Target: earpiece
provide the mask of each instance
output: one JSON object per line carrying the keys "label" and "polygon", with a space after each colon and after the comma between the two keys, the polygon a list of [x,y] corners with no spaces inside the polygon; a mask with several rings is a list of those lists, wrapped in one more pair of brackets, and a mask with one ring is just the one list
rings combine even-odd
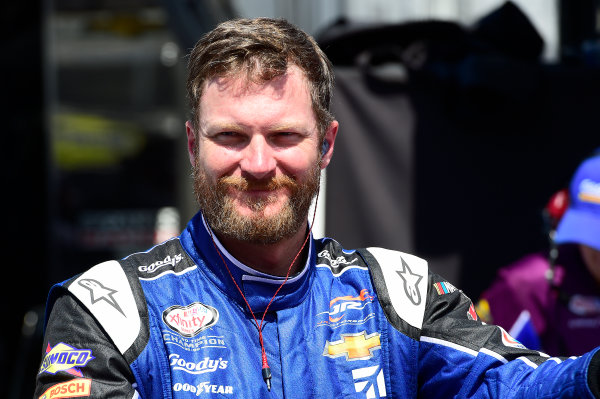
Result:
{"label": "earpiece", "polygon": [[326,154],[330,147],[330,145],[328,141],[326,140],[324,140],[322,145],[321,154],[322,156]]}

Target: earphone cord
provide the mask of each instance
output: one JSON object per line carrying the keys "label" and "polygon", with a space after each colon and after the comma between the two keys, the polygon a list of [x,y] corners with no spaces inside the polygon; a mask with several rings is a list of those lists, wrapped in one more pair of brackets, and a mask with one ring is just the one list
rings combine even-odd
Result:
{"label": "earphone cord", "polygon": [[214,239],[213,234],[211,229],[208,229],[215,249],[222,261],[235,286],[242,297],[252,316],[259,333],[259,341],[261,348],[262,375],[269,391],[271,388],[271,372],[268,361],[263,340],[262,327],[264,320],[268,310],[278,293],[289,278],[292,267],[304,249],[309,239],[316,216],[316,206],[318,202],[319,192],[318,190],[315,201],[315,208],[313,213],[312,222],[309,227],[308,232],[301,247],[291,262],[284,280],[279,286],[273,295],[263,313],[263,315],[259,324],[255,315],[250,305],[241,289],[236,281],[220,251]]}

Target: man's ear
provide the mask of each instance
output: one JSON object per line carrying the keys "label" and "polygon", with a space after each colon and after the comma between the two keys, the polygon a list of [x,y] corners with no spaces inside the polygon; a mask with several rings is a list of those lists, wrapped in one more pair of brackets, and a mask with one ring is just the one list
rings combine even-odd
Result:
{"label": "man's ear", "polygon": [[187,143],[189,159],[192,166],[195,164],[195,157],[197,150],[196,135],[192,124],[189,120],[185,122],[187,137]]}
{"label": "man's ear", "polygon": [[321,157],[320,165],[321,169],[325,169],[331,161],[333,153],[334,147],[339,125],[338,121],[334,119],[330,124],[325,134],[324,138],[324,142],[326,142],[329,144],[324,145],[323,150]]}

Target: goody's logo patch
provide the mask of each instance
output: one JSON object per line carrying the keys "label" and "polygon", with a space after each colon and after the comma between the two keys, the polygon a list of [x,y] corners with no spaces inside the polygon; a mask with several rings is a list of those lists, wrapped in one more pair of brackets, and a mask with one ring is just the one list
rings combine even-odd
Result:
{"label": "goody's logo patch", "polygon": [[143,265],[138,267],[138,271],[146,273],[152,273],[159,269],[160,269],[166,266],[170,266],[174,268],[183,258],[182,254],[177,254],[172,257],[169,255],[162,260],[157,261],[149,265]]}
{"label": "goody's logo patch", "polygon": [[91,387],[91,379],[78,378],[51,386],[38,399],[56,399],[63,398],[86,397],[90,395]]}
{"label": "goody's logo patch", "polygon": [[163,312],[163,320],[168,327],[185,337],[191,337],[195,336],[202,331],[216,324],[219,317],[219,313],[214,307],[197,302],[185,306],[175,305],[170,307]]}
{"label": "goody's logo patch", "polygon": [[187,361],[178,354],[171,354],[169,357],[170,365],[173,370],[179,370],[191,374],[200,375],[198,374],[212,373],[219,369],[226,369],[228,365],[228,361],[221,358],[213,359],[206,357],[202,360],[198,362]]}
{"label": "goody's logo patch", "polygon": [[88,349],[78,349],[61,342],[53,347],[48,344],[46,351],[46,355],[43,360],[39,372],[39,374],[46,372],[52,374],[63,371],[75,376],[82,377],[83,375],[79,369],[80,368],[86,366],[88,362],[95,358],[92,355],[92,351]]}

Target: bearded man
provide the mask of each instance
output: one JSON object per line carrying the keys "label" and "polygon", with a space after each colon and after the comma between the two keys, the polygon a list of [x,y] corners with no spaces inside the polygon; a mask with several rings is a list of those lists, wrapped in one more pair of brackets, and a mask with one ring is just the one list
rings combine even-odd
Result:
{"label": "bearded man", "polygon": [[328,111],[334,77],[329,61],[310,36],[284,20],[261,18],[228,21],[217,26],[196,44],[189,57],[188,95],[192,114],[185,126],[195,191],[200,210],[180,235],[144,252],[100,264],[54,287],[50,292],[41,366],[37,376],[36,397],[71,397],[182,398],[191,396],[245,398],[309,398],[588,397],[597,396],[600,356],[596,350],[577,358],[551,359],[516,342],[501,328],[480,322],[470,300],[441,277],[428,272],[427,262],[412,255],[379,248],[347,250],[331,238],[313,239],[308,209],[319,188],[319,174],[331,161],[339,124]]}

